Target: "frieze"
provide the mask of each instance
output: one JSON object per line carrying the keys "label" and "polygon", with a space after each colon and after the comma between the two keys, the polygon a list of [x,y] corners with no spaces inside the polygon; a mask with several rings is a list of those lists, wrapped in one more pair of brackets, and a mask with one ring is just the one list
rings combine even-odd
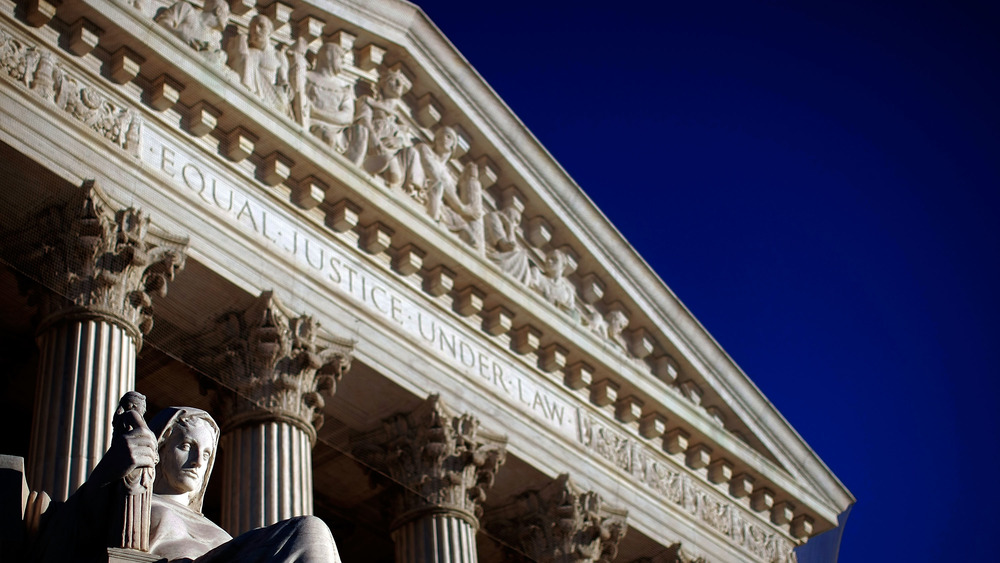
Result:
{"label": "frieze", "polygon": [[398,282],[364,261],[342,251],[326,240],[298,226],[288,213],[259,196],[238,187],[213,165],[169,140],[152,127],[145,127],[142,162],[167,178],[176,188],[192,197],[203,208],[291,259],[325,285],[386,322],[396,325],[416,342],[509,404],[570,439],[577,435],[576,410],[531,374],[467,335],[469,328],[396,290]]}
{"label": "frieze", "polygon": [[731,541],[745,549],[760,559],[772,563],[794,563],[796,559],[792,542],[782,536],[759,525],[755,518],[693,478],[685,471],[675,467],[641,440],[613,428],[581,409],[579,415],[579,440],[591,453],[610,462],[617,468],[654,492],[662,499],[679,507],[695,518],[723,534]]}
{"label": "frieze", "polygon": [[137,156],[141,150],[141,134],[143,122],[138,112],[114,100],[59,62],[51,51],[20,37],[9,31],[0,27],[0,65],[6,78],[40,98],[50,102],[131,155]]}

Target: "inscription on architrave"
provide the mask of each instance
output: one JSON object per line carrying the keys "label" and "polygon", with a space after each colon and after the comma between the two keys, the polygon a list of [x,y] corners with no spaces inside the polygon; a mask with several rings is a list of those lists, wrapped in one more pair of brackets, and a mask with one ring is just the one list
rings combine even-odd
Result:
{"label": "inscription on architrave", "polygon": [[321,235],[301,226],[286,210],[267,202],[265,198],[241,188],[214,164],[171,141],[149,125],[144,130],[141,158],[144,163],[167,177],[180,191],[195,199],[203,208],[259,240],[263,239],[281,255],[292,258],[307,273],[386,322],[396,325],[416,342],[450,364],[472,381],[499,397],[508,405],[571,439],[577,435],[576,410],[560,397],[555,387],[498,355],[475,339],[466,336],[469,328],[396,290],[398,284],[390,276],[324,240]]}

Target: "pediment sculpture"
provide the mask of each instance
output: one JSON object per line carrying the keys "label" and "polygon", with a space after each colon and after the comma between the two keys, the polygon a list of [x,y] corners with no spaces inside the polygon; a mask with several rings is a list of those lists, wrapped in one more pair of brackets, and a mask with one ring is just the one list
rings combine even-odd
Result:
{"label": "pediment sculpture", "polygon": [[[413,77],[400,63],[379,65],[373,74],[354,66],[354,56],[348,51],[353,40],[321,43],[318,48],[297,30],[292,38],[275,34],[275,22],[262,12],[255,13],[244,30],[224,0],[206,0],[202,8],[187,0],[181,0],[159,10],[154,20],[208,59],[215,61],[226,78],[238,82],[267,105],[292,119],[338,154],[392,189],[401,189],[422,207],[433,220],[493,262],[507,276],[533,290],[592,334],[596,335],[627,356],[636,357],[626,339],[629,318],[596,303],[584,301],[575,281],[575,260],[542,237],[525,237],[522,227],[523,201],[487,207],[485,169],[468,155],[469,137],[458,133],[455,119],[427,121],[421,109],[427,102],[413,103]],[[495,182],[497,171],[493,168],[489,174]]]}
{"label": "pediment sculpture", "polygon": [[110,447],[85,484],[64,503],[53,503],[42,517],[29,560],[43,562],[108,560],[109,553],[119,553],[123,547],[139,554],[128,560],[211,563],[249,560],[273,562],[312,561],[340,563],[341,559],[329,529],[319,518],[308,516],[289,519],[233,537],[202,514],[202,502],[215,461],[220,432],[219,426],[205,410],[189,407],[172,407],[164,409],[146,425],[141,415],[144,410],[145,397],[131,391],[124,397],[113,421],[114,431]]}
{"label": "pediment sculpture", "polygon": [[223,0],[206,0],[203,7],[199,7],[185,0],[179,0],[169,7],[159,10],[154,18],[156,22],[168,29],[189,46],[203,55],[209,60],[221,65],[226,63],[227,55],[222,49],[223,32],[228,24],[230,13],[229,4]]}

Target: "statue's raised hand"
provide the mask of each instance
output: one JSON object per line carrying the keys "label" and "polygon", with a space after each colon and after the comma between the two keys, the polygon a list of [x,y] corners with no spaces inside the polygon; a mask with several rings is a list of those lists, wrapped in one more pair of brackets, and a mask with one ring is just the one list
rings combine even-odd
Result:
{"label": "statue's raised hand", "polygon": [[143,468],[154,468],[158,462],[158,453],[157,440],[137,410],[120,410],[114,417],[114,430],[110,446],[90,478],[102,485],[121,479],[136,469]]}

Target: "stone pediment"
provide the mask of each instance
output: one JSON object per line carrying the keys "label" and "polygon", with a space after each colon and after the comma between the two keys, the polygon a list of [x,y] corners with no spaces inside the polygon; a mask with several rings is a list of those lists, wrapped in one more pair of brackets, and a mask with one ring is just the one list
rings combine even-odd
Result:
{"label": "stone pediment", "polygon": [[[772,522],[798,537],[836,525],[836,517],[854,498],[515,116],[419,9],[403,1],[360,1],[187,3],[86,0],[52,5],[40,0],[27,4],[22,18],[51,36],[51,42],[79,58],[75,67],[52,66],[24,50],[22,70],[5,70],[40,96],[44,93],[69,114],[93,128],[83,85],[72,93],[82,101],[59,101],[70,80],[85,85],[87,73],[96,86],[142,106],[146,119],[184,132],[193,144],[252,175],[260,185],[323,223],[333,234],[353,236],[360,250],[388,262],[397,275],[414,279],[426,294],[449,300],[455,313],[480,325],[481,331],[575,391],[586,393],[615,426],[614,435],[681,458],[688,468],[716,484],[730,483],[727,494],[771,513]],[[138,154],[130,128],[142,126],[132,112],[115,107],[128,123],[98,131],[127,154]]]}

